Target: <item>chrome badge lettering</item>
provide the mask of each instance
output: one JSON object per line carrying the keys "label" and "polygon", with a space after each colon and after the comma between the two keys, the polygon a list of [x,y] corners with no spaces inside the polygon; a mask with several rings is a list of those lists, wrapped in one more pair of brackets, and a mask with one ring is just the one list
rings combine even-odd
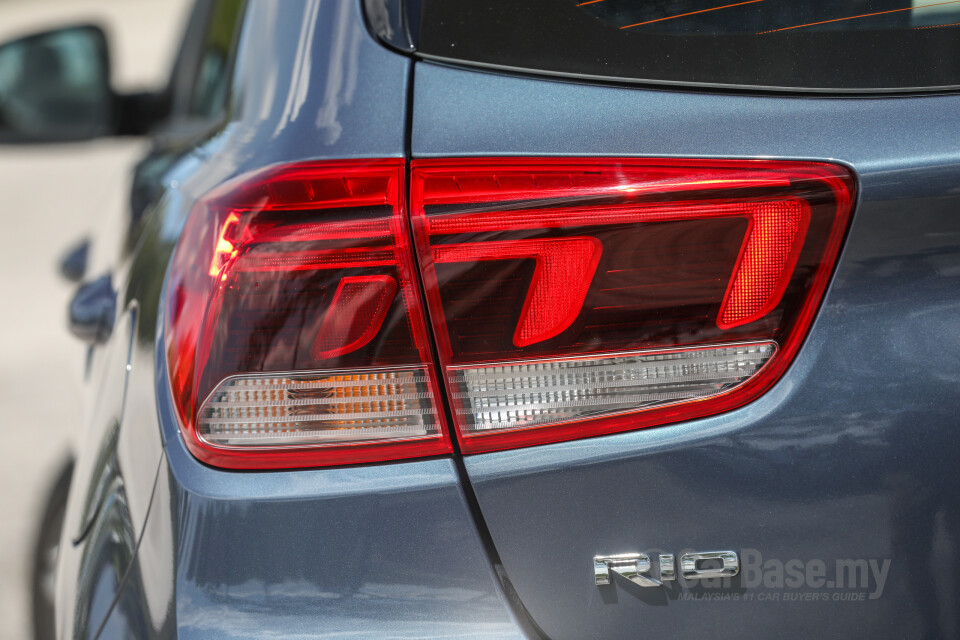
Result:
{"label": "chrome badge lettering", "polygon": [[[658,560],[659,570],[659,580],[648,575],[652,567],[651,558],[645,553],[626,553],[613,555],[596,555],[593,560],[595,582],[597,586],[611,585],[611,571],[640,586],[647,587],[662,586],[664,582],[676,579],[676,560],[674,554],[659,554]],[[681,554],[679,561],[681,574],[685,580],[734,577],[739,573],[740,563],[738,553],[729,551],[692,552]]]}

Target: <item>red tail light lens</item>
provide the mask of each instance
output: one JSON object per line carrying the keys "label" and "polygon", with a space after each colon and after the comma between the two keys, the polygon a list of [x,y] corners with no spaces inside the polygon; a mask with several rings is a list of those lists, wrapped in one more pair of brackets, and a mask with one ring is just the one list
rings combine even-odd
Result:
{"label": "red tail light lens", "polygon": [[411,178],[411,211],[428,304],[462,450],[469,453],[571,439],[656,425],[726,411],[756,398],[783,373],[805,336],[821,300],[847,228],[854,183],[848,171],[833,165],[800,162],[513,158],[414,161]]}
{"label": "red tail light lens", "polygon": [[448,453],[451,449],[437,406],[438,394],[424,318],[419,302],[403,204],[404,165],[400,159],[306,164],[272,169],[236,180],[203,199],[191,213],[175,253],[168,282],[166,318],[167,357],[172,388],[187,445],[197,458],[214,465],[235,468],[282,468],[365,462]]}
{"label": "red tail light lens", "polygon": [[[430,318],[462,451],[472,453],[612,433],[714,414],[741,406],[767,390],[786,369],[806,334],[824,293],[848,225],[853,198],[853,176],[835,165],[802,162],[513,158],[415,161],[410,178],[413,229]],[[204,198],[190,215],[173,258],[167,287],[166,342],[170,380],[186,444],[201,461],[229,468],[285,468],[369,462],[449,453],[424,313],[419,302],[415,256],[407,235],[401,159],[300,164],[272,169],[238,179]]]}

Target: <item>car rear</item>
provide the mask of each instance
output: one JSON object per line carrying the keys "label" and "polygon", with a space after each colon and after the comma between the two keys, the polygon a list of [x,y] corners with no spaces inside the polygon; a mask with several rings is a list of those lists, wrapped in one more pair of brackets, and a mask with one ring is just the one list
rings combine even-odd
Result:
{"label": "car rear", "polygon": [[958,48],[951,3],[782,6],[771,0],[729,4],[536,1],[527,5],[424,2],[248,4],[238,56],[233,120],[172,171],[152,231],[160,250],[132,266],[133,290],[159,299],[133,352],[131,407],[124,430],[160,434],[161,465],[128,590],[115,611],[177,637],[524,637],[565,638],[706,635],[713,637],[950,636],[955,585],[957,359],[960,260]]}

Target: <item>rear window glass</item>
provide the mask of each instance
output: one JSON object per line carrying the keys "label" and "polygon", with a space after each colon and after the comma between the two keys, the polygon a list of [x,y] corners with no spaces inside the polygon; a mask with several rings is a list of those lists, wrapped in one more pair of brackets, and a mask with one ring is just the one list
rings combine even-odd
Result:
{"label": "rear window glass", "polygon": [[960,87],[960,0],[736,0],[585,0],[421,0],[419,8],[418,52],[427,57],[549,73],[651,82],[838,91],[895,91]]}

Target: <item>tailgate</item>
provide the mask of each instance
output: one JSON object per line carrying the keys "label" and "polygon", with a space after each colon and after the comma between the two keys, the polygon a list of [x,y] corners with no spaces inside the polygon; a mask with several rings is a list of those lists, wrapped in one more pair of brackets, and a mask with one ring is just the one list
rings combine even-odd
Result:
{"label": "tailgate", "polygon": [[[462,156],[758,158],[826,162],[849,168],[855,176],[857,198],[849,231],[816,318],[790,364],[772,387],[746,406],[664,426],[535,446],[501,446],[499,451],[465,455],[465,468],[503,572],[535,623],[553,640],[706,634],[710,637],[917,637],[950,635],[957,583],[955,526],[960,507],[955,426],[960,404],[957,387],[960,358],[960,144],[960,95],[880,98],[822,98],[676,92],[531,79],[417,63],[411,148],[414,160]],[[652,587],[628,579],[641,553],[650,558],[649,578],[660,580],[664,565],[680,571],[684,553],[734,551],[739,570],[735,578],[706,580],[677,578]],[[634,553],[627,563],[601,560],[611,583],[598,585],[595,557]],[[699,570],[717,569],[720,562],[692,557]]]}

